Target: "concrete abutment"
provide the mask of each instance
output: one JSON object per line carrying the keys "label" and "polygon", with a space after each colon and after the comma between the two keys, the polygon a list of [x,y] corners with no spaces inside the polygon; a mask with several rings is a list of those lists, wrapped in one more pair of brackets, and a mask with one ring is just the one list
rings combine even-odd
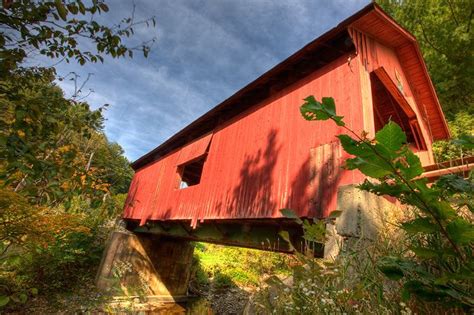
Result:
{"label": "concrete abutment", "polygon": [[406,214],[403,207],[396,202],[369,192],[361,190],[355,185],[339,186],[337,198],[337,204],[338,210],[341,210],[341,215],[333,222],[326,225],[326,234],[327,238],[324,247],[324,258],[331,259],[335,259],[341,252],[356,250],[376,241],[384,234],[389,234],[393,233],[395,223],[400,221]]}
{"label": "concrete abutment", "polygon": [[190,279],[194,246],[190,241],[148,234],[125,232],[113,232],[106,247],[96,278],[96,284],[99,289],[106,291],[116,296],[140,296],[153,297],[165,300],[179,300],[187,297],[189,280]]}

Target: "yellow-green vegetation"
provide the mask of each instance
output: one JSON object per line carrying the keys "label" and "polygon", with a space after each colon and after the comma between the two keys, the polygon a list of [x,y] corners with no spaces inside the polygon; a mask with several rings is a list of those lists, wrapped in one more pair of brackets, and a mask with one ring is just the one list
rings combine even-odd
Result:
{"label": "yellow-green vegetation", "polygon": [[375,263],[381,256],[391,253],[393,254],[401,249],[394,240],[394,234],[390,238],[380,238],[378,242],[359,241],[352,244],[350,251],[346,251],[333,262],[320,259],[309,258],[302,254],[297,255],[299,263],[293,269],[294,276],[291,282],[285,282],[273,276],[266,281],[266,286],[256,295],[253,309],[255,314],[352,314],[356,313],[367,314],[409,314],[411,310],[409,304],[402,301],[400,293],[401,288],[399,284],[392,285],[378,269]]}
{"label": "yellow-green vegetation", "polygon": [[[81,1],[27,1],[4,1],[0,13],[0,154],[0,309],[23,310],[29,301],[43,297],[53,298],[90,284],[100,259],[105,240],[123,204],[133,172],[119,145],[109,142],[103,131],[105,105],[94,111],[82,98],[79,87],[70,98],[66,97],[60,87],[55,83],[58,78],[54,68],[27,67],[31,55],[41,55],[80,63],[103,61],[105,54],[114,57],[132,56],[132,49],[123,44],[121,39],[132,35],[137,24],[130,18],[111,28],[94,21],[92,15],[108,12],[108,6],[101,0],[85,3]],[[88,41],[95,46],[95,51],[89,44],[86,50],[81,46]],[[149,46],[142,44],[143,53],[147,55]],[[76,81],[76,86],[81,87],[82,83]],[[142,23],[153,22],[153,18]]]}
{"label": "yellow-green vegetation", "polygon": [[194,279],[200,286],[212,284],[214,288],[221,288],[233,286],[257,287],[264,278],[272,275],[287,276],[291,274],[290,263],[295,259],[289,255],[258,250],[201,243],[196,243],[195,250]]}

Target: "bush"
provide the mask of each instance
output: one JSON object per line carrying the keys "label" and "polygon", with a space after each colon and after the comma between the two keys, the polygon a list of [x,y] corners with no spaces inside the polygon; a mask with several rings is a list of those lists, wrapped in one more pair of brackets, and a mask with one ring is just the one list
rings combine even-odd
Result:
{"label": "bush", "polygon": [[6,227],[0,231],[2,253],[0,260],[0,303],[13,307],[21,305],[36,294],[45,295],[60,292],[74,290],[75,285],[83,283],[85,279],[93,278],[100,261],[106,239],[113,228],[116,216],[122,197],[112,198],[100,208],[86,210],[88,202],[76,199],[71,208],[71,213],[66,213],[60,208],[53,209],[33,206],[23,197],[17,193],[4,189],[0,189],[0,224]]}

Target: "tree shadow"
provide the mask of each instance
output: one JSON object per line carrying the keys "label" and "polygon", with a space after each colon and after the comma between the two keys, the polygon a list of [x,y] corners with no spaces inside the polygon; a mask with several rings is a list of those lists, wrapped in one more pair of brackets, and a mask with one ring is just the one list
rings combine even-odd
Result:
{"label": "tree shadow", "polygon": [[271,218],[277,205],[276,201],[272,194],[274,182],[274,171],[282,145],[278,144],[277,137],[278,131],[273,129],[267,134],[266,148],[260,148],[252,154],[247,154],[240,168],[238,184],[223,197],[222,200],[218,201],[212,211],[213,215],[220,218],[237,218],[241,219],[248,218]]}
{"label": "tree shadow", "polygon": [[342,169],[343,160],[342,155],[342,149],[338,141],[334,141],[310,149],[307,158],[300,168],[297,174],[292,180],[291,184],[292,192],[286,207],[295,208],[296,213],[303,217],[318,218],[326,217],[332,210],[336,210],[337,200],[337,192],[338,188],[341,183],[344,173],[349,171]]}

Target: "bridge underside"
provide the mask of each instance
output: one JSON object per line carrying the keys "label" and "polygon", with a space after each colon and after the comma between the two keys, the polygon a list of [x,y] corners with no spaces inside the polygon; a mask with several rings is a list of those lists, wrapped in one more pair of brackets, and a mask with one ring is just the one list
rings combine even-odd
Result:
{"label": "bridge underside", "polygon": [[[293,253],[295,249],[300,252],[311,250],[316,257],[323,257],[323,244],[309,244],[304,240],[302,227],[293,220],[285,219],[248,219],[246,220],[206,220],[200,224],[194,229],[190,227],[190,220],[154,221],[149,221],[144,225],[140,227],[138,221],[127,220],[127,229],[134,233],[143,234],[149,234],[185,240],[211,243],[225,245],[258,249],[262,250],[286,253]],[[282,231],[288,236],[291,245],[281,236]]]}
{"label": "bridge underside", "polygon": [[[96,281],[99,288],[107,290],[117,287],[128,295],[133,294],[171,299],[186,297],[189,280],[192,272],[193,250],[193,242],[197,241],[279,252],[290,253],[296,251],[310,253],[317,257],[332,259],[352,240],[377,240],[379,231],[383,231],[394,223],[387,223],[386,218],[402,217],[404,210],[394,203],[382,197],[360,190],[354,185],[338,187],[337,209],[344,209],[336,221],[326,225],[326,235],[325,244],[308,244],[303,237],[303,227],[290,219],[207,220],[203,221],[194,229],[190,227],[190,220],[149,221],[141,227],[139,221],[126,220],[128,232],[114,232],[104,253],[103,259]],[[289,239],[293,247],[285,240]]]}

